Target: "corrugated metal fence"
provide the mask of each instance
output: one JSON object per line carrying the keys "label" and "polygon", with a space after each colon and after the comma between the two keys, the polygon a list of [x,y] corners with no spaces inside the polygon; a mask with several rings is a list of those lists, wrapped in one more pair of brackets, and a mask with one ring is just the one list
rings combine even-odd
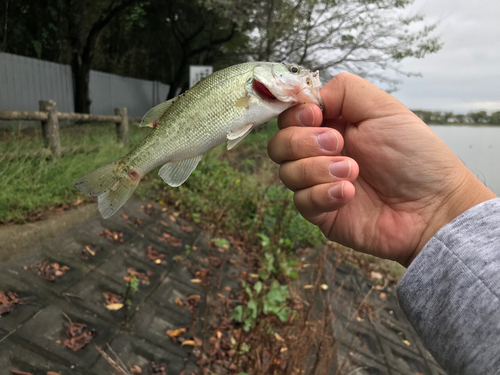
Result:
{"label": "corrugated metal fence", "polygon": [[[39,100],[46,100],[51,99],[56,100],[59,112],[74,112],[72,75],[70,66],[6,53],[0,53],[0,109],[7,110],[39,111]],[[149,109],[165,100],[169,90],[169,86],[156,81],[141,80],[91,70],[90,75],[90,86],[91,114],[113,115],[115,108],[126,107],[130,116],[143,116]]]}

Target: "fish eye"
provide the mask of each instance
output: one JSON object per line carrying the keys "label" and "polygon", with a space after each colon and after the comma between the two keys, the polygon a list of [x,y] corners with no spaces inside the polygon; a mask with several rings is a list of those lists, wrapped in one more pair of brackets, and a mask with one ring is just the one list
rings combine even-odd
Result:
{"label": "fish eye", "polygon": [[291,73],[298,74],[300,72],[300,68],[298,66],[294,65],[290,65],[288,68]]}

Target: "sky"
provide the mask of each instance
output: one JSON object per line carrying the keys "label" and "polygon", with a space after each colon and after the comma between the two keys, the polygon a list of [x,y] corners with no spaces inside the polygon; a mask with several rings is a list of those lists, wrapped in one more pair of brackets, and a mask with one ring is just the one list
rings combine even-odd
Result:
{"label": "sky", "polygon": [[411,109],[443,111],[452,111],[456,113],[484,110],[491,112],[500,111],[500,0],[416,0],[408,10],[410,14],[418,13],[423,14],[429,23],[439,21],[439,28],[435,31],[443,43],[443,48],[435,54],[429,55],[422,59],[404,59],[401,65],[402,70],[421,73],[424,77],[399,77],[402,82],[397,91],[392,94]]}

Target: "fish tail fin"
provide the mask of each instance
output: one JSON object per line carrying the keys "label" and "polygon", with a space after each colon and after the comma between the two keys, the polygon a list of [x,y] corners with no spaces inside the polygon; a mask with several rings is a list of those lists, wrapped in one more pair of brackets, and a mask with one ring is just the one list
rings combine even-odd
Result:
{"label": "fish tail fin", "polygon": [[80,179],[75,183],[75,187],[86,194],[98,197],[98,206],[101,216],[106,219],[110,217],[117,212],[130,197],[137,187],[141,177],[135,170],[126,171],[119,159],[103,166],[94,171],[89,173]]}

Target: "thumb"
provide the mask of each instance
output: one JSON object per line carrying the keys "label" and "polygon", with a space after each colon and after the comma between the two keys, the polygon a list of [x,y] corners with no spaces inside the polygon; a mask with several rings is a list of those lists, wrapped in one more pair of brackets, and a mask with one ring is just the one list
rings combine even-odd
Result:
{"label": "thumb", "polygon": [[380,118],[411,111],[394,97],[380,89],[368,81],[358,76],[348,73],[342,73],[336,76],[321,88],[320,93],[325,107],[324,120],[332,120],[341,117],[348,122],[356,124],[365,120]]}

